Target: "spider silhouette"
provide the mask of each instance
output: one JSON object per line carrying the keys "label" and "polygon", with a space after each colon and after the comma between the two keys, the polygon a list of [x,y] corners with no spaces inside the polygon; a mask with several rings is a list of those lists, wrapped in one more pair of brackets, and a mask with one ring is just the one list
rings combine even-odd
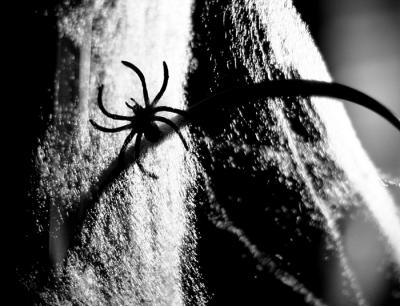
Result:
{"label": "spider silhouette", "polygon": [[135,146],[134,150],[136,162],[141,170],[146,172],[138,160],[140,150],[140,146],[143,136],[149,141],[153,143],[157,142],[161,137],[161,131],[155,122],[161,122],[170,126],[179,136],[186,150],[188,150],[188,146],[183,136],[180,132],[178,127],[170,120],[164,117],[156,115],[160,112],[169,112],[184,116],[187,115],[185,111],[166,106],[156,106],[163,95],[167,86],[169,77],[167,64],[163,61],[164,79],[160,90],[150,103],[145,78],[140,69],[131,63],[126,61],[122,61],[123,64],[134,71],[138,76],[141,81],[145,106],[141,106],[137,101],[132,98],[134,105],[125,102],[126,106],[132,110],[133,116],[127,116],[116,114],[112,114],[105,109],[102,99],[104,85],[99,85],[97,101],[99,107],[103,114],[112,119],[124,121],[129,121],[129,123],[115,128],[110,128],[101,126],[94,121],[90,119],[90,123],[97,129],[103,132],[110,133],[118,132],[130,129],[131,131],[126,138],[120,151],[119,156],[120,161],[123,160],[126,149],[128,145],[136,134]]}

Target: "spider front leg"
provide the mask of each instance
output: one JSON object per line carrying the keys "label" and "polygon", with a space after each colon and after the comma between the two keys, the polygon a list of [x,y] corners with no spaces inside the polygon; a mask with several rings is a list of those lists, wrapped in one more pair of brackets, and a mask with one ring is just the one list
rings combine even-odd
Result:
{"label": "spider front leg", "polygon": [[154,99],[151,104],[152,106],[157,104],[160,99],[164,93],[166,89],[168,82],[169,76],[168,69],[167,65],[165,61],[163,61],[163,63],[164,77],[162,86],[160,90]]}
{"label": "spider front leg", "polygon": [[137,110],[141,108],[140,104],[134,99],[132,98],[129,99],[131,100],[136,104],[132,105],[131,105],[127,102],[125,102],[126,106],[129,108],[136,114]]}
{"label": "spider front leg", "polygon": [[121,61],[122,63],[123,64],[134,71],[138,76],[140,80],[142,85],[144,101],[146,106],[149,106],[150,104],[147,88],[145,78],[143,74],[138,67],[131,63],[126,61]]}
{"label": "spider front leg", "polygon": [[103,132],[111,133],[116,132],[122,131],[128,129],[132,127],[132,125],[131,123],[120,127],[114,128],[109,128],[98,125],[96,122],[91,119],[90,118],[90,123],[97,129]]}
{"label": "spider front leg", "polygon": [[98,89],[98,93],[97,102],[100,109],[103,113],[105,115],[110,118],[117,120],[125,120],[130,121],[130,117],[120,115],[116,114],[113,114],[107,111],[104,106],[102,99],[102,95],[104,87],[103,85],[100,85]]}

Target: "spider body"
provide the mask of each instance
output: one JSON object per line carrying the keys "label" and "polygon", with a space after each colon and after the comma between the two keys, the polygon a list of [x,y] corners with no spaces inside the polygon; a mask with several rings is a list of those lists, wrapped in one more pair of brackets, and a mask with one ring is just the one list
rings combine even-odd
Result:
{"label": "spider body", "polygon": [[154,113],[152,108],[147,108],[143,107],[138,104],[135,104],[135,109],[133,110],[135,117],[134,115],[135,120],[132,121],[132,125],[139,133],[143,133],[144,137],[149,141],[153,143],[158,142],[161,137],[161,132],[158,126],[152,120]]}
{"label": "spider body", "polygon": [[157,125],[154,123],[149,123],[145,128],[144,132],[143,133],[144,137],[149,141],[153,143],[155,143],[159,141],[161,137],[161,132]]}
{"label": "spider body", "polygon": [[156,106],[166,89],[168,81],[168,68],[165,62],[163,62],[164,74],[164,78],[162,86],[160,90],[153,100],[150,102],[144,76],[140,70],[133,64],[122,60],[122,64],[123,64],[134,71],[138,76],[142,85],[145,107],[142,106],[132,98],[130,99],[134,102],[134,106],[126,102],[126,106],[132,110],[133,114],[132,116],[126,116],[110,113],[105,109],[102,98],[104,85],[99,85],[98,92],[97,103],[103,114],[112,119],[124,121],[128,121],[130,123],[114,128],[110,128],[101,126],[91,119],[90,122],[95,128],[101,131],[109,133],[119,132],[125,130],[131,130],[124,142],[119,154],[120,159],[124,159],[124,154],[128,145],[132,140],[134,136],[136,136],[135,145],[135,157],[140,169],[144,170],[140,163],[138,162],[138,158],[140,151],[140,146],[143,135],[148,141],[155,143],[158,142],[162,135],[161,131],[156,122],[161,122],[168,125],[173,128],[180,138],[185,148],[188,150],[188,146],[179,129],[172,121],[164,117],[156,115],[160,112],[168,112],[178,114],[183,116],[187,115],[185,111],[166,106]]}

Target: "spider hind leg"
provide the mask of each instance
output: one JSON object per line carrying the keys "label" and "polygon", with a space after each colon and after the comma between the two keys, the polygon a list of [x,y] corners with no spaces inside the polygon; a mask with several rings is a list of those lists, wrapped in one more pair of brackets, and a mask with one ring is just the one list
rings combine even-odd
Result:
{"label": "spider hind leg", "polygon": [[126,138],[121,149],[118,157],[120,161],[124,161],[125,155],[125,153],[127,146],[130,142],[134,136],[134,135],[138,133],[134,130],[132,130],[132,131]]}
{"label": "spider hind leg", "polygon": [[144,174],[154,179],[158,179],[158,176],[155,174],[146,170],[139,160],[140,148],[142,133],[138,133],[138,134],[136,137],[134,152],[137,165],[142,172]]}
{"label": "spider hind leg", "polygon": [[162,117],[156,116],[154,116],[153,120],[156,121],[162,122],[168,125],[177,133],[183,144],[186,150],[189,151],[189,148],[187,143],[180,131],[178,127],[170,120]]}
{"label": "spider hind leg", "polygon": [[145,169],[143,165],[138,161],[140,160],[137,160],[136,163],[139,168],[143,174],[147,175],[148,176],[153,179],[158,179],[159,177],[155,174]]}
{"label": "spider hind leg", "polygon": [[142,173],[143,173],[154,179],[158,179],[158,176],[146,170],[139,160],[140,150],[140,146],[143,133],[133,130],[127,137],[125,140],[118,157],[120,164],[120,165],[124,165],[125,161],[125,155],[126,149],[128,145],[131,141],[136,134],[136,137],[134,150],[134,154],[135,162],[138,166]]}

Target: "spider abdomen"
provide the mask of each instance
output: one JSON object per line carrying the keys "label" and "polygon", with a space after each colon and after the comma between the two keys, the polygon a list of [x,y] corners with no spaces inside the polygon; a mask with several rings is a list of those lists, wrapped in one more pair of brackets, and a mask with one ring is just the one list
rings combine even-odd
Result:
{"label": "spider abdomen", "polygon": [[161,132],[159,128],[155,123],[152,122],[147,124],[144,130],[144,135],[147,140],[153,143],[157,142],[160,140],[161,136]]}

